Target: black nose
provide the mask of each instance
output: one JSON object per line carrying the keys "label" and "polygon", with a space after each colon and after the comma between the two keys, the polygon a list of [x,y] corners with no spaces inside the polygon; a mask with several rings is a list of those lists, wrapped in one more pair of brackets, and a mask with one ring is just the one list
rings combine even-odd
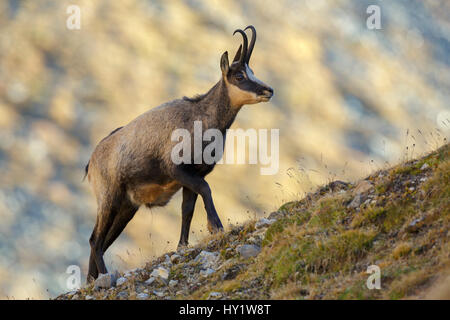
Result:
{"label": "black nose", "polygon": [[267,87],[266,89],[265,87],[264,93],[269,96],[272,97],[273,95],[273,89],[269,87]]}

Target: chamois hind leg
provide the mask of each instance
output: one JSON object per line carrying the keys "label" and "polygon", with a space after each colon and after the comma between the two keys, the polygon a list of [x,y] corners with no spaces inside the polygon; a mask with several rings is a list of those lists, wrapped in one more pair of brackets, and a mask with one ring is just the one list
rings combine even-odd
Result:
{"label": "chamois hind leg", "polygon": [[115,205],[116,199],[112,200],[108,199],[99,205],[97,212],[97,220],[93,231],[89,241],[91,249],[89,268],[87,280],[92,282],[92,279],[96,279],[99,273],[108,273],[103,259],[104,250],[103,252],[103,245],[106,236],[113,223],[115,215],[117,214],[117,205]]}
{"label": "chamois hind leg", "polygon": [[134,205],[128,200],[124,200],[117,215],[114,218],[113,224],[108,231],[102,248],[103,252],[105,252],[121,233],[124,229],[130,220],[133,218],[139,207]]}
{"label": "chamois hind leg", "polygon": [[95,254],[92,253],[92,248],[89,260],[89,268],[88,272],[87,281],[89,283],[95,280],[98,276],[98,272],[97,265],[95,261]]}
{"label": "chamois hind leg", "polygon": [[187,188],[183,187],[182,215],[181,235],[179,242],[178,247],[187,246],[188,242],[189,233],[191,222],[193,215],[196,201],[198,194]]}

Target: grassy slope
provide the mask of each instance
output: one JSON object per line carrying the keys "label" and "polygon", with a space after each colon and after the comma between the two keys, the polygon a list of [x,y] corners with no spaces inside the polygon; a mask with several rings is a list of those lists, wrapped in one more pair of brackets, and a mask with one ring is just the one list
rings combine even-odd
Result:
{"label": "grassy slope", "polygon": [[[178,279],[183,293],[172,291],[171,298],[205,299],[209,297],[210,292],[220,292],[223,298],[232,299],[250,298],[255,299],[388,299],[437,297],[450,298],[448,290],[450,273],[449,250],[450,173],[449,144],[418,160],[410,161],[390,169],[378,171],[361,182],[354,184],[334,182],[301,200],[285,204],[272,216],[277,216],[277,221],[264,232],[255,229],[255,222],[235,227],[229,232],[213,236],[197,248],[221,253],[222,267],[210,277],[194,285],[183,285],[183,280],[186,276],[186,263],[175,264],[171,271],[170,279]],[[254,243],[256,238],[262,246],[262,251],[257,257],[243,260],[234,249],[237,244]],[[365,269],[374,263],[381,268],[381,290],[367,290],[366,283],[368,276]],[[360,190],[363,204],[353,207],[349,205]],[[236,273],[234,279],[222,280],[224,273]],[[114,298],[119,290],[111,290],[107,298]],[[443,289],[430,290],[444,281]],[[146,268],[150,272],[155,263],[150,263]],[[92,293],[92,288],[86,288],[81,291]]]}
{"label": "grassy slope", "polygon": [[[366,192],[368,203],[357,209],[349,209],[348,205],[355,193],[354,186],[332,184],[301,201],[288,203],[279,209],[286,214],[269,228],[264,236],[262,253],[246,267],[246,271],[230,282],[219,283],[194,293],[192,297],[202,297],[201,291],[237,291],[252,287],[252,282],[259,288],[248,298],[278,298],[375,299],[379,298],[396,299],[419,294],[439,276],[448,279],[450,269],[449,257],[450,165],[449,153],[450,147],[446,145],[435,152],[419,160],[411,161],[388,170],[378,171],[367,178],[374,186]],[[368,290],[365,284],[367,280],[366,267],[376,263],[381,269],[381,290]],[[420,170],[426,162],[428,168]]]}

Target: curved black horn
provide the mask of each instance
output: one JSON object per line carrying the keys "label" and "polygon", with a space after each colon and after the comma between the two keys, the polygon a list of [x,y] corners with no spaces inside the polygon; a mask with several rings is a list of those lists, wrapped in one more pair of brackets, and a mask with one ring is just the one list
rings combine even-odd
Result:
{"label": "curved black horn", "polygon": [[251,29],[252,33],[252,36],[248,50],[247,57],[246,55],[245,61],[248,65],[256,40],[256,32],[255,28],[251,25],[249,25],[243,30]]}
{"label": "curved black horn", "polygon": [[239,61],[240,64],[244,63],[246,60],[248,45],[248,40],[246,34],[243,30],[239,29],[238,29],[233,32],[233,36],[236,32],[238,32],[242,35],[243,39],[243,43],[241,55]]}

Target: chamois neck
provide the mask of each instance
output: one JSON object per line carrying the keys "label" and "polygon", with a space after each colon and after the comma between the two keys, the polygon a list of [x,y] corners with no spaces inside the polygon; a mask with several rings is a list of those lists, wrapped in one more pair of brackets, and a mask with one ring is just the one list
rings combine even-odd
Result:
{"label": "chamois neck", "polygon": [[233,107],[231,104],[226,84],[222,78],[221,80],[214,85],[209,91],[206,95],[204,101],[208,109],[208,113],[214,116],[216,124],[218,129],[224,130],[229,128],[234,121],[235,118],[241,107]]}

